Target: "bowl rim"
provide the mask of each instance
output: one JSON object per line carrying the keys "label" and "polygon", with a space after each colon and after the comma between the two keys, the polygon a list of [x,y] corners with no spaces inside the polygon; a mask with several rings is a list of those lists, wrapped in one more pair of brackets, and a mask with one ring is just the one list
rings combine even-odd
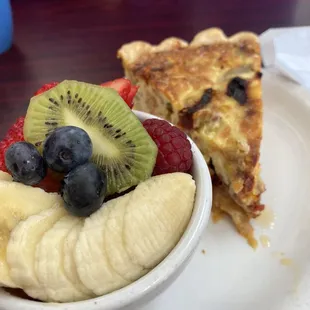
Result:
{"label": "bowl rim", "polygon": [[[212,185],[210,173],[204,158],[202,154],[194,142],[188,137],[192,147],[193,156],[199,165],[197,168],[198,174],[198,180],[195,176],[196,186],[196,193],[194,211],[189,223],[183,235],[177,244],[166,258],[144,276],[122,288],[102,296],[82,301],[67,303],[45,303],[18,298],[7,293],[0,300],[0,306],[4,305],[6,309],[43,310],[49,309],[52,310],[56,309],[60,310],[64,309],[69,310],[87,309],[88,310],[115,310],[130,305],[157,288],[171,277],[193,253],[208,222],[210,217],[212,202]],[[137,117],[142,121],[146,119],[153,118],[162,119],[146,112],[133,110]]]}

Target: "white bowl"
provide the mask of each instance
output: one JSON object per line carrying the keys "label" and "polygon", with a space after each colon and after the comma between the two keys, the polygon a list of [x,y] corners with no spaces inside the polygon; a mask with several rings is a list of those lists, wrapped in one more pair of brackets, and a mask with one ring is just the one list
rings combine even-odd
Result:
{"label": "white bowl", "polygon": [[[193,157],[193,165],[192,174],[197,187],[194,210],[189,224],[180,241],[167,257],[157,266],[147,274],[133,283],[123,288],[101,297],[79,302],[58,304],[31,301],[13,296],[0,289],[0,309],[11,310],[102,310],[131,309],[135,310],[138,305],[148,302],[160,293],[172,283],[186,266],[196,247],[209,219],[210,215],[212,200],[212,187],[210,174],[203,156],[195,144],[190,140],[192,145]],[[135,111],[135,113],[141,121],[150,118],[155,118],[155,116],[139,111]]]}

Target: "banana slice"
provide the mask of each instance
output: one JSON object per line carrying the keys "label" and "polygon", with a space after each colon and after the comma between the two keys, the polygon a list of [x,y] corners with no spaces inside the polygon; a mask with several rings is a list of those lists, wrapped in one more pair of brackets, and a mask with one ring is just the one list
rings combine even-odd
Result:
{"label": "banana slice", "polygon": [[[0,256],[0,284],[12,287],[20,287],[31,297],[45,301],[60,302],[69,302],[81,300],[108,293],[125,286],[142,276],[159,263],[170,252],[180,239],[189,221],[192,212],[196,187],[194,181],[190,175],[183,173],[175,173],[153,177],[138,185],[134,191],[105,203],[102,208],[84,220],[69,215],[63,206],[63,201],[58,194],[49,194],[39,189],[8,181],[0,181]],[[0,173],[0,179],[8,177]]]}
{"label": "banana slice", "polygon": [[5,181],[12,182],[13,180],[12,176],[9,174],[5,172],[0,170],[0,179],[1,181]]}
{"label": "banana slice", "polygon": [[150,270],[144,268],[137,264],[132,261],[125,247],[123,237],[123,227],[125,212],[128,203],[131,197],[132,193],[131,192],[125,196],[118,202],[117,207],[111,208],[107,221],[105,225],[105,236],[106,252],[109,260],[113,269],[118,273],[124,278],[129,281],[134,281],[142,276]]}
{"label": "banana slice", "polygon": [[35,270],[35,256],[37,244],[39,243],[45,232],[53,226],[56,221],[67,213],[62,206],[56,205],[55,207],[45,210],[38,214],[31,216],[27,219],[19,223],[12,232],[7,249],[7,261],[10,268],[10,275],[14,282],[18,284],[18,286],[24,289],[28,295],[36,299],[45,300],[47,296],[43,287],[38,280]]}
{"label": "banana slice", "polygon": [[97,296],[93,292],[84,286],[80,279],[78,275],[77,268],[75,261],[75,256],[74,258],[76,244],[80,233],[83,227],[84,221],[80,220],[71,230],[65,239],[64,244],[64,272],[66,276],[74,285],[77,289],[86,295],[90,298]]}
{"label": "banana slice", "polygon": [[153,177],[138,185],[133,192],[130,200],[127,206],[124,221],[124,228],[123,233],[126,249],[133,261],[145,268],[152,268],[165,258],[179,241],[190,219],[193,208],[196,185],[190,174],[182,173],[173,173]]}
{"label": "banana slice", "polygon": [[35,269],[40,283],[45,289],[47,296],[46,301],[53,302],[68,302],[84,300],[90,298],[88,296],[77,289],[70,281],[65,274],[64,267],[64,242],[71,229],[79,222],[79,218],[70,215],[66,215],[59,220],[53,227],[46,232],[37,246],[36,252]]}
{"label": "banana slice", "polygon": [[11,232],[20,221],[26,219],[30,216],[52,207],[56,204],[61,204],[62,200],[60,196],[56,194],[50,194],[40,189],[24,185],[20,183],[4,181],[0,181],[0,241],[0,286],[15,287],[19,287],[18,284],[13,281],[9,273],[9,267],[6,260],[7,248]]}
{"label": "banana slice", "polygon": [[75,256],[78,273],[83,284],[97,295],[102,295],[114,291],[130,283],[122,277],[112,268],[111,263],[108,257],[105,244],[106,225],[110,210],[113,208],[118,208],[118,206],[122,201],[127,199],[126,195],[121,197],[111,200],[104,204],[98,211],[87,218],[79,236],[76,246]]}

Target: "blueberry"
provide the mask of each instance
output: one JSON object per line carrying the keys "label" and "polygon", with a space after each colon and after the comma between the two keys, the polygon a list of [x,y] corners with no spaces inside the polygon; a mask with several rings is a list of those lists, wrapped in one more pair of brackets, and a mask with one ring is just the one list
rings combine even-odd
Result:
{"label": "blueberry", "polygon": [[72,126],[67,126],[58,128],[47,138],[44,144],[43,156],[47,163],[48,167],[55,171],[60,172],[66,173],[78,166],[83,164],[87,162],[90,158],[92,154],[92,143],[90,138],[86,131],[80,128]]}
{"label": "blueberry", "polygon": [[67,211],[76,216],[85,217],[90,215],[96,211],[101,207],[105,197],[107,189],[107,182],[105,174],[101,171],[92,163],[87,163],[77,167],[69,172],[64,178],[61,192]]}
{"label": "blueberry", "polygon": [[35,185],[39,183],[46,175],[47,171],[47,167],[45,162],[43,158],[32,144],[25,142],[18,142],[11,145],[7,150],[5,154],[5,163],[8,170],[13,177],[14,181],[20,182],[27,185]]}

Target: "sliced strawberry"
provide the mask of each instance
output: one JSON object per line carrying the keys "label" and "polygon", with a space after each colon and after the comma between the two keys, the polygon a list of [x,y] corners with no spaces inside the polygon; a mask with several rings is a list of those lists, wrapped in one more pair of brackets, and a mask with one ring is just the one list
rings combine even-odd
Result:
{"label": "sliced strawberry", "polygon": [[41,88],[34,93],[35,96],[41,94],[50,89],[54,87],[60,83],[57,82],[53,82],[45,84],[41,87]]}
{"label": "sliced strawberry", "polygon": [[124,78],[120,78],[118,79],[101,84],[101,86],[107,87],[115,89],[124,100],[128,98],[127,97],[129,93],[131,88],[131,84],[129,80]]}
{"label": "sliced strawberry", "polygon": [[128,79],[122,78],[121,78],[101,84],[101,86],[108,87],[115,89],[127,104],[132,110],[133,107],[133,99],[136,94],[138,90],[138,86],[133,85]]}
{"label": "sliced strawberry", "polygon": [[64,177],[64,175],[53,171],[49,169],[48,169],[46,177],[37,185],[34,187],[38,187],[50,193],[55,192],[59,192],[61,188],[61,183]]}
{"label": "sliced strawberry", "polygon": [[[132,109],[133,105],[133,99],[138,89],[138,86],[133,85],[128,79],[122,78],[118,78],[120,79],[117,79],[100,84],[101,86],[115,89],[131,109]],[[52,82],[44,85],[38,90],[33,94],[35,95],[39,95],[52,88],[59,84],[58,82]]]}
{"label": "sliced strawberry", "polygon": [[[5,164],[5,153],[9,146],[15,142],[24,141],[23,131],[24,121],[25,117],[20,117],[12,126],[8,131],[4,139],[0,143],[0,170],[7,171]],[[115,89],[131,109],[133,106],[132,101],[138,90],[138,86],[133,85],[128,79],[122,78],[121,78],[101,84],[101,86],[108,87]],[[43,180],[35,187],[39,187],[49,192],[57,192],[60,190],[62,178],[64,176],[48,170],[48,173],[44,180]],[[36,91],[34,95],[38,95],[43,93],[48,90],[58,85],[58,82],[52,82],[42,86],[39,90]]]}
{"label": "sliced strawberry", "polygon": [[131,84],[131,88],[127,98],[127,101],[126,102],[131,109],[132,109],[134,104],[133,105],[133,100],[137,92],[139,87],[135,85]]}

